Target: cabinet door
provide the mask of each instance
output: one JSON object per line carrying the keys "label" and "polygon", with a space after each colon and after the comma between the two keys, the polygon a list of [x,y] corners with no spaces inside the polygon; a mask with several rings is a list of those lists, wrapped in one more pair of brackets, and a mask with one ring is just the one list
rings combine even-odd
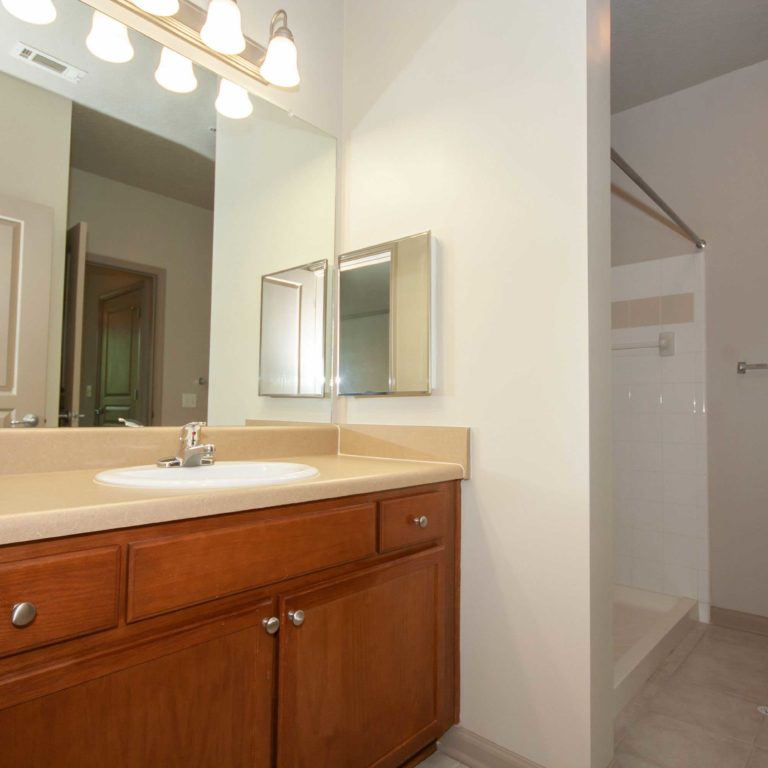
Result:
{"label": "cabinet door", "polygon": [[[397,766],[441,734],[446,697],[445,650],[446,636],[444,550],[437,548],[326,586],[285,597],[282,601],[278,685],[277,768],[356,768]],[[297,625],[290,617],[303,610],[303,623]]]}
{"label": "cabinet door", "polygon": [[102,663],[111,670],[99,677],[0,711],[0,732],[3,736],[0,766],[10,768],[252,768],[269,768],[272,762],[273,668],[276,639],[268,635],[260,621],[271,614],[272,601],[236,617],[219,617],[182,633],[152,642],[151,652],[136,647],[124,657],[107,656]]}

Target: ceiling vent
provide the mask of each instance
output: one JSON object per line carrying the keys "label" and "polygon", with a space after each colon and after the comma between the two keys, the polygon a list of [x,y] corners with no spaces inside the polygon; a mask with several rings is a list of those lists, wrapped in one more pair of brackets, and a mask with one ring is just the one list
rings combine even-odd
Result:
{"label": "ceiling vent", "polygon": [[12,56],[42,69],[72,83],[78,83],[85,77],[87,73],[51,55],[20,42],[13,46],[11,52]]}

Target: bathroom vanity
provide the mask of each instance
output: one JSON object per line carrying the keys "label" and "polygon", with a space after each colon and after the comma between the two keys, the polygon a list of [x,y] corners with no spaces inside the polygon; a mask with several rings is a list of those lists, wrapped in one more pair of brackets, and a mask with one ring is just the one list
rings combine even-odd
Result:
{"label": "bathroom vanity", "polygon": [[457,479],[409,487],[13,544],[0,548],[0,766],[137,766],[391,768],[416,764],[458,717],[458,617],[459,483]]}

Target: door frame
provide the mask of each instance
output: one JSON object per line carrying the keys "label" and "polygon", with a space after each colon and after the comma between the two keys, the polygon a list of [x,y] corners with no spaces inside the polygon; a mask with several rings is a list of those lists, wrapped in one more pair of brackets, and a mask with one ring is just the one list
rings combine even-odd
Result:
{"label": "door frame", "polygon": [[150,280],[151,301],[153,316],[153,328],[150,340],[152,351],[150,358],[150,371],[148,379],[150,387],[149,399],[150,407],[150,417],[148,426],[162,423],[162,418],[164,351],[164,337],[167,269],[141,263],[90,253],[86,253],[86,264],[94,265],[131,273]]}

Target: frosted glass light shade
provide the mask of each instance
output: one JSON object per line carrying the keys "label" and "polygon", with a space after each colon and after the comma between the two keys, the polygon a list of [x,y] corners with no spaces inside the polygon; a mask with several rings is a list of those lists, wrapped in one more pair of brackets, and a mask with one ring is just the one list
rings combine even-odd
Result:
{"label": "frosted glass light shade", "polygon": [[179,4],[178,0],[132,0],[133,4],[145,11],[154,15],[161,16],[171,16],[176,14],[179,10]]}
{"label": "frosted glass light shade", "polygon": [[247,117],[253,112],[253,105],[247,90],[225,79],[221,79],[219,91],[215,104],[216,110],[223,116],[234,119],[242,119]]}
{"label": "frosted glass light shade", "polygon": [[10,14],[19,19],[29,23],[43,25],[51,23],[55,20],[57,13],[52,0],[2,0],[2,5]]}
{"label": "frosted glass light shade", "polygon": [[125,25],[95,10],[90,33],[86,39],[86,46],[95,56],[105,61],[113,63],[123,63],[131,60],[134,55],[134,50],[130,42],[127,29]]}
{"label": "frosted glass light shade", "polygon": [[206,21],[200,32],[201,40],[212,49],[221,53],[232,55],[241,53],[246,48],[246,42],[242,32],[242,24],[240,10],[235,0],[210,0]]}
{"label": "frosted glass light shade", "polygon": [[285,35],[278,31],[269,42],[267,53],[263,63],[260,68],[261,74],[267,81],[276,86],[288,88],[297,86],[300,82],[300,77],[298,69],[298,58],[296,45],[291,37]]}
{"label": "frosted glass light shade", "polygon": [[159,65],[155,73],[155,79],[163,88],[176,93],[188,93],[194,91],[198,85],[191,60],[170,49],[163,47]]}

